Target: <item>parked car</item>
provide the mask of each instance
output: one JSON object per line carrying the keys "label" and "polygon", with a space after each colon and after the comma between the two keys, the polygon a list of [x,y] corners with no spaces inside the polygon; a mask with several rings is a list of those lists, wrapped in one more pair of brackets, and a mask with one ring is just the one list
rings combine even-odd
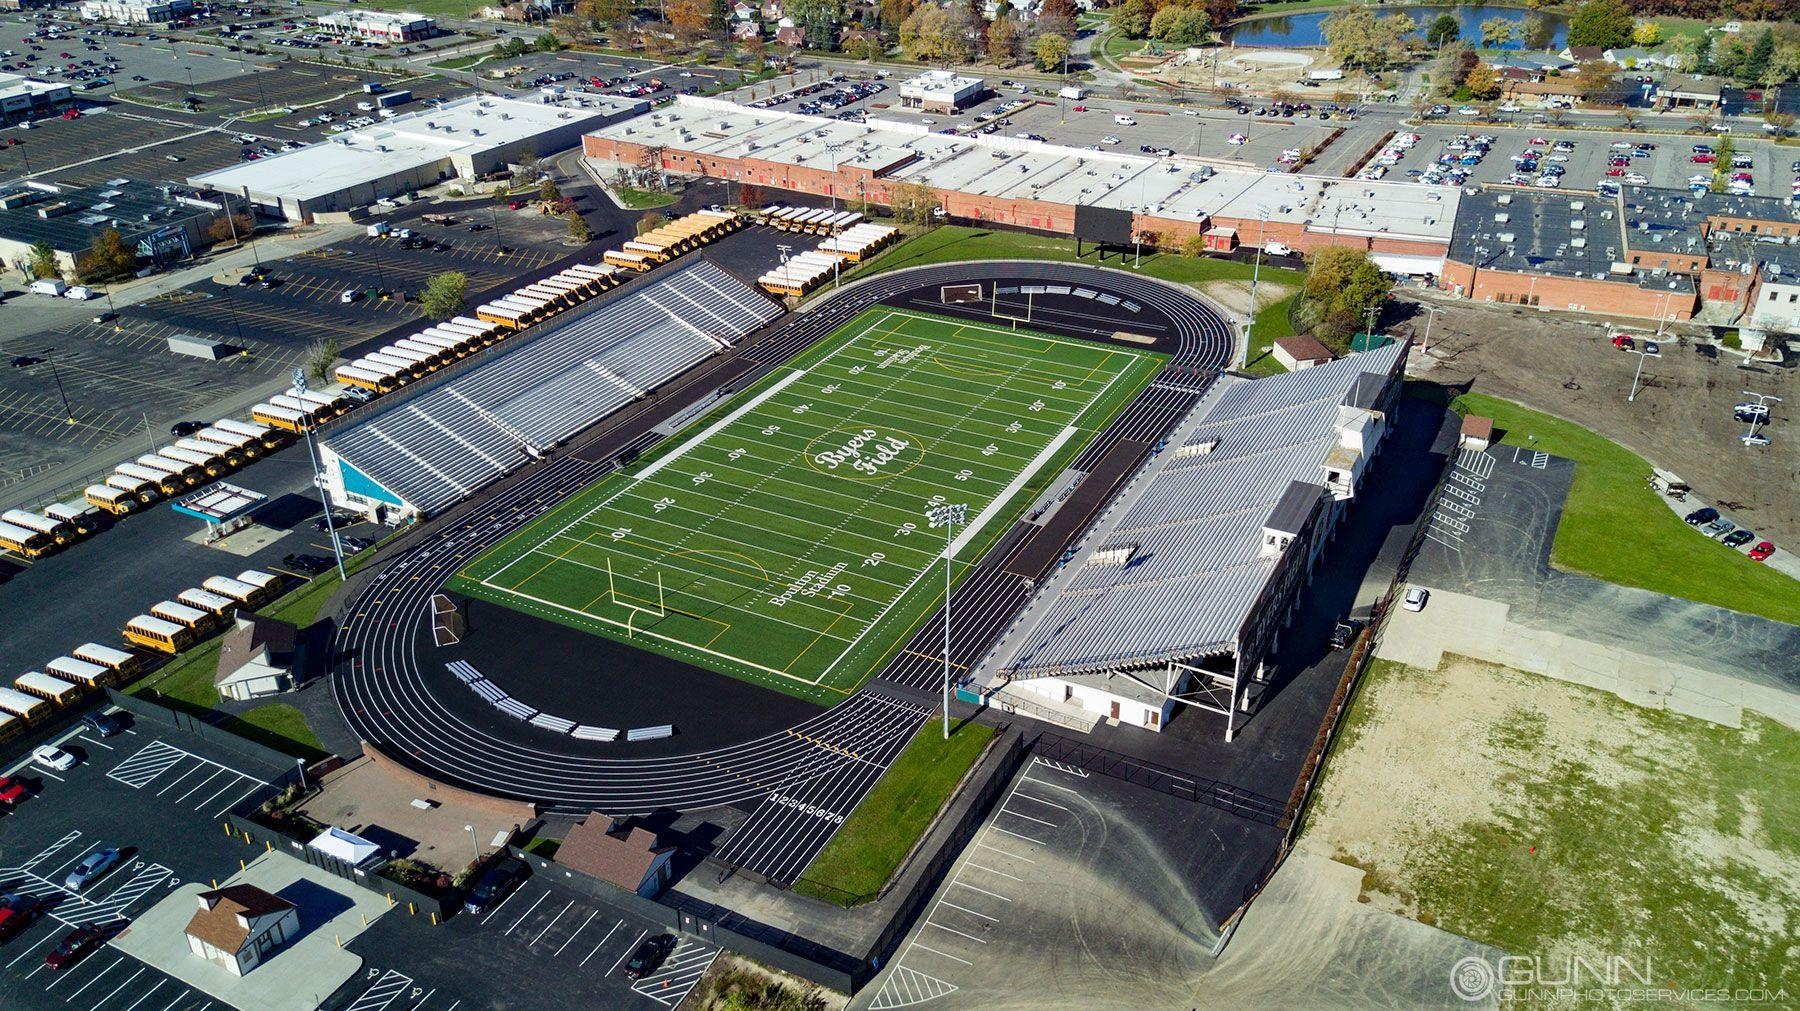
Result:
{"label": "parked car", "polygon": [[56,771],[69,771],[76,763],[76,759],[73,754],[52,745],[42,745],[32,751],[32,762],[44,768]]}
{"label": "parked car", "polygon": [[1767,422],[1769,415],[1769,408],[1765,402],[1745,402],[1734,405],[1734,419],[1740,422]]}
{"label": "parked car", "polygon": [[1611,343],[1622,350],[1630,352],[1636,350],[1636,344],[1634,339],[1627,335],[1623,334],[1615,334],[1611,339]]}
{"label": "parked car", "polygon": [[324,532],[331,528],[340,529],[361,522],[362,516],[341,510],[333,510],[330,515],[330,522],[328,526],[326,517],[322,516],[312,522],[312,527],[315,531]]}
{"label": "parked car", "polygon": [[170,430],[171,436],[177,438],[185,438],[203,430],[208,427],[206,422],[195,420],[184,420],[171,425]]}
{"label": "parked car", "polygon": [[1330,636],[1330,647],[1335,650],[1344,648],[1353,642],[1363,627],[1362,622],[1347,618],[1337,622]]}
{"label": "parked car", "polygon": [[1700,531],[1703,535],[1709,538],[1718,538],[1736,528],[1736,524],[1728,519],[1719,518],[1703,526]]}
{"label": "parked car", "polygon": [[528,868],[516,858],[507,857],[496,861],[484,870],[465,898],[464,910],[472,914],[481,914],[499,903],[520,883],[527,874]]}
{"label": "parked car", "polygon": [[1415,586],[1408,589],[1403,599],[1403,606],[1405,610],[1417,612],[1423,610],[1429,598],[1429,592],[1424,588]]}
{"label": "parked car", "polygon": [[333,563],[328,559],[313,555],[305,554],[289,554],[283,558],[283,566],[288,569],[309,576],[315,576],[331,568]]}
{"label": "parked car", "polygon": [[353,554],[372,548],[375,542],[371,539],[355,536],[347,536],[339,535],[339,542],[345,554]]}
{"label": "parked car", "polygon": [[27,927],[36,917],[38,910],[38,901],[30,895],[8,893],[0,895],[0,943],[8,940]]}
{"label": "parked car", "polygon": [[115,714],[103,711],[94,711],[84,715],[81,720],[81,724],[88,730],[103,738],[109,737],[122,732],[125,728],[123,721]]}
{"label": "parked car", "polygon": [[29,789],[20,781],[8,776],[0,776],[0,807],[13,808],[29,796]]}
{"label": "parked car", "polygon": [[44,965],[55,972],[71,967],[105,943],[106,934],[99,926],[87,925],[76,928],[64,936],[45,956]]}
{"label": "parked car", "polygon": [[1699,526],[1717,520],[1720,515],[1716,508],[1708,507],[1703,507],[1687,514],[1684,521],[1691,526]]}
{"label": "parked car", "polygon": [[1748,556],[1752,561],[1763,562],[1775,552],[1775,545],[1769,541],[1762,541],[1756,545],[1748,552]]}
{"label": "parked car", "polygon": [[1738,529],[1721,538],[1721,543],[1728,547],[1737,548],[1755,539],[1755,533],[1746,529]]}
{"label": "parked car", "polygon": [[654,971],[668,956],[674,949],[678,942],[673,934],[663,933],[647,939],[639,945],[624,967],[624,977],[629,980],[636,980]]}
{"label": "parked car", "polygon": [[1743,443],[1746,447],[1755,447],[1766,446],[1770,444],[1772,440],[1767,434],[1759,432],[1739,436],[1739,441]]}
{"label": "parked car", "polygon": [[80,892],[93,882],[104,876],[106,872],[118,863],[122,854],[117,848],[104,848],[89,854],[69,872],[64,881],[64,887],[71,892]]}

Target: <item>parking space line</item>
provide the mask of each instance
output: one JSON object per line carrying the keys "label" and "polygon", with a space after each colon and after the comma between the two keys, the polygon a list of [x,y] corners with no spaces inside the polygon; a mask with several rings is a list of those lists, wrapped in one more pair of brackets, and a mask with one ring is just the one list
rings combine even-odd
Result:
{"label": "parking space line", "polygon": [[135,1001],[124,1009],[124,1011],[131,1011],[157,991],[167,980],[165,977],[157,980],[153,986]]}
{"label": "parking space line", "polygon": [[5,966],[9,969],[30,956],[39,945],[47,943],[54,939],[51,935],[34,942],[25,949],[10,962]]}
{"label": "parking space line", "polygon": [[1014,796],[1020,799],[1030,800],[1040,804],[1052,807],[1065,812],[1072,813],[1069,808],[1055,803],[1020,792],[1015,792]]}
{"label": "parking space line", "polygon": [[970,867],[974,867],[980,870],[1008,878],[1015,881],[1023,881],[1019,877],[976,863],[971,860],[965,862],[965,866]]}
{"label": "parking space line", "polygon": [[509,936],[545,899],[549,897],[551,891],[547,891],[535,902],[505,931],[503,936]]}
{"label": "parking space line", "polygon": [[522,889],[513,891],[503,898],[501,902],[494,907],[480,922],[483,926],[506,905],[511,898],[521,893]]}
{"label": "parking space line", "polygon": [[552,957],[560,956],[562,952],[585,928],[598,914],[598,910],[596,909],[590,912],[589,916],[553,953]]}
{"label": "parking space line", "polygon": [[[117,987],[99,1000],[95,1006],[96,1009],[121,991],[145,971],[146,967],[140,965],[137,971],[129,977]],[[76,994],[72,994],[65,1002],[72,1000],[81,992],[77,990]]]}
{"label": "parking space line", "polygon": [[940,904],[996,923],[999,922],[998,918],[978,911],[949,902],[947,899],[940,899]]}
{"label": "parking space line", "polygon": [[630,953],[648,936],[648,930],[646,929],[629,945],[625,949],[619,957],[603,975],[608,976],[622,964]]}
{"label": "parking space line", "polygon": [[1039,846],[1045,845],[1042,841],[1025,835],[1001,828],[995,824],[988,826],[994,831],[1019,838]]}
{"label": "parking space line", "polygon": [[585,966],[590,959],[598,952],[620,927],[624,925],[624,921],[622,920],[617,922],[595,946],[590,952],[589,955],[584,957],[577,967]]}
{"label": "parking space line", "polygon": [[528,944],[534,944],[544,936],[560,919],[562,915],[566,914],[573,905],[573,899],[571,899],[563,910],[559,911],[539,934],[533,938]]}
{"label": "parking space line", "polygon": [[1054,823],[1035,817],[1021,814],[1002,805],[1000,812],[1011,816],[1040,824],[1053,829],[1059,827]]}
{"label": "parking space line", "polygon": [[1036,861],[1024,856],[1015,854],[983,842],[978,842],[977,845],[983,848],[989,849],[1002,854],[1008,857],[1021,860],[1030,863],[1035,863]]}
{"label": "parking space line", "polygon": [[53,869],[46,875],[36,875],[47,881],[51,880],[62,871],[98,848],[97,842],[86,850],[74,857]]}
{"label": "parking space line", "polygon": [[86,743],[111,751],[116,749],[112,746],[90,738],[84,735],[78,738]]}
{"label": "parking space line", "polygon": [[213,813],[212,817],[216,818],[225,813],[234,807],[244,799],[267,784],[261,783],[257,783],[235,799],[229,804],[221,808],[217,811]]}
{"label": "parking space line", "polygon": [[1012,901],[1010,898],[1000,894],[968,884],[960,880],[960,874],[956,879],[952,881],[952,886],[959,886],[1008,902]]}
{"label": "parking space line", "polygon": [[1023,780],[1061,790],[1074,794],[1079,795],[1079,791],[1057,784],[1052,783],[1029,776],[1024,776]]}
{"label": "parking space line", "polygon": [[970,966],[974,965],[972,961],[958,957],[923,944],[915,942],[913,946]]}
{"label": "parking space line", "polygon": [[[103,976],[113,968],[124,961],[124,956],[120,955],[115,959],[114,963],[109,965],[85,985],[81,988],[84,989]],[[58,975],[54,980],[45,987],[46,992],[62,982],[73,978],[73,973]],[[77,995],[82,991],[78,990],[68,999],[72,999]]]}
{"label": "parking space line", "polygon": [[222,770],[216,770],[205,779],[199,782],[181,795],[173,799],[172,803],[178,803],[185,800],[189,796],[209,783],[219,775]]}
{"label": "parking space line", "polygon": [[979,938],[956,929],[945,926],[928,918],[924,921],[927,926],[931,926],[966,938],[981,944],[987,944],[986,940]]}

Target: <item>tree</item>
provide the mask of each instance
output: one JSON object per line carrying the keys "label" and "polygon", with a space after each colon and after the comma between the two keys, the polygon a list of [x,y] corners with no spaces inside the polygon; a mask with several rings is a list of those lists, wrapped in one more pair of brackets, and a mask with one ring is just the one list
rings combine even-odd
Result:
{"label": "tree", "polygon": [[29,262],[30,271],[34,277],[40,279],[55,278],[60,275],[54,250],[47,241],[39,240],[31,246]]}
{"label": "tree", "polygon": [[904,182],[895,184],[890,191],[891,209],[896,220],[906,224],[928,224],[933,220],[940,201],[937,191],[925,182]]}
{"label": "tree", "polygon": [[510,202],[512,198],[510,185],[505,182],[500,182],[492,192],[493,197],[496,202],[504,204]]}
{"label": "tree", "polygon": [[1695,45],[1694,62],[1693,71],[1703,74],[1709,73],[1713,70],[1714,50],[1714,41],[1711,33],[1703,33]]}
{"label": "tree", "polygon": [[669,23],[678,40],[685,45],[691,45],[706,36],[712,25],[712,13],[708,0],[669,0],[667,7]]}
{"label": "tree", "polygon": [[1409,17],[1402,15],[1377,16],[1370,7],[1359,6],[1338,11],[1328,16],[1322,23],[1329,53],[1346,67],[1358,67],[1371,71],[1379,71],[1403,62],[1406,56],[1406,39],[1417,30],[1417,24]]}
{"label": "tree", "polygon": [[1696,70],[1699,62],[1698,54],[1703,38],[1691,35],[1676,35],[1670,39],[1664,48],[1664,58],[1671,61],[1672,69],[1684,72],[1692,72]]}
{"label": "tree", "polygon": [[576,242],[583,243],[591,241],[593,237],[593,231],[581,214],[572,211],[568,216],[568,233],[570,238]]}
{"label": "tree", "polygon": [[644,214],[639,220],[636,225],[634,234],[640,236],[659,227],[667,220],[662,212],[652,211]]}
{"label": "tree", "polygon": [[1621,105],[1617,112],[1623,128],[1628,131],[1637,129],[1642,115],[1641,110],[1629,105]]}
{"label": "tree", "polygon": [[555,203],[561,199],[560,191],[554,179],[546,176],[540,184],[538,192],[538,199],[545,203]]}
{"label": "tree", "polygon": [[1776,138],[1783,138],[1792,134],[1797,118],[1795,114],[1783,112],[1771,112],[1764,117],[1766,122],[1774,129]]}
{"label": "tree", "polygon": [[1636,23],[1633,29],[1631,38],[1634,45],[1645,48],[1656,47],[1662,40],[1662,31],[1659,24],[1649,19],[1645,19]]}
{"label": "tree", "polygon": [[881,0],[878,10],[879,23],[887,33],[894,33],[910,17],[919,5],[917,0]]}
{"label": "tree", "polygon": [[1635,21],[1623,0],[1584,0],[1570,22],[1567,34],[1567,44],[1571,46],[1595,46],[1606,49],[1624,46],[1631,38]]}
{"label": "tree", "polygon": [[136,267],[136,252],[124,243],[122,236],[116,229],[106,229],[96,238],[86,258],[86,273],[97,278],[107,278],[129,275]]}
{"label": "tree", "polygon": [[217,218],[208,225],[207,238],[214,244],[249,238],[252,230],[252,219],[246,214],[232,214]]}
{"label": "tree", "polygon": [[1450,95],[1462,87],[1468,75],[1479,62],[1472,46],[1459,38],[1447,44],[1433,66],[1432,79],[1438,89],[1445,95]]}
{"label": "tree", "polygon": [[1170,5],[1159,11],[1151,20],[1150,35],[1173,46],[1184,48],[1204,42],[1211,32],[1212,26],[1208,15],[1202,10],[1184,6]]}
{"label": "tree", "polygon": [[1768,71],[1775,52],[1775,40],[1772,28],[1765,28],[1757,37],[1755,42],[1745,58],[1737,75],[1743,80],[1754,83],[1762,83]]}
{"label": "tree", "polygon": [[1582,100],[1589,101],[1607,97],[1612,90],[1615,82],[1616,68],[1603,60],[1592,60],[1580,64],[1575,77],[1575,86],[1578,94]]}
{"label": "tree", "polygon": [[1145,37],[1149,30],[1151,21],[1157,12],[1156,0],[1126,0],[1123,4],[1115,9],[1110,16],[1109,25],[1112,30],[1129,38],[1137,39]]}
{"label": "tree", "polygon": [[817,49],[831,49],[836,35],[834,24],[839,15],[839,0],[787,0],[783,8],[784,14],[793,20],[797,26],[805,30],[809,47]]}
{"label": "tree", "polygon": [[1180,251],[1183,256],[1196,259],[1203,257],[1207,251],[1206,241],[1204,235],[1197,233],[1187,237],[1181,244]]}
{"label": "tree", "polygon": [[1503,16],[1497,16],[1482,21],[1479,27],[1484,47],[1491,48],[1503,48],[1514,41],[1515,26],[1513,21]]}
{"label": "tree", "polygon": [[440,321],[448,320],[462,313],[465,308],[468,284],[468,277],[460,271],[447,271],[435,275],[430,278],[420,300],[421,309],[428,318]]}
{"label": "tree", "polygon": [[987,35],[987,53],[990,61],[999,67],[1011,67],[1019,61],[1020,53],[1027,34],[1022,25],[1007,12],[1002,11],[989,27]]}
{"label": "tree", "polygon": [[1459,39],[1461,31],[1460,23],[1454,15],[1445,13],[1438,16],[1433,22],[1426,35],[1426,43],[1434,49],[1441,49],[1444,44]]}
{"label": "tree", "polygon": [[1492,100],[1500,95],[1501,85],[1496,72],[1493,67],[1485,63],[1477,63],[1469,72],[1464,80],[1463,85],[1474,99],[1484,101]]}
{"label": "tree", "polygon": [[557,52],[563,49],[564,45],[553,30],[546,30],[536,38],[535,49],[540,52]]}
{"label": "tree", "polygon": [[1519,36],[1523,48],[1534,50],[1546,50],[1552,45],[1555,35],[1555,27],[1548,19],[1537,13],[1527,15],[1522,23]]}
{"label": "tree", "polygon": [[1035,23],[1038,32],[1059,34],[1072,38],[1078,33],[1077,21],[1080,12],[1073,0],[1044,0],[1038,10]]}
{"label": "tree", "polygon": [[1800,78],[1800,42],[1792,42],[1778,45],[1761,83],[1772,85]]}
{"label": "tree", "polygon": [[918,7],[899,28],[900,46],[909,59],[930,63],[964,63],[969,56],[968,37],[960,20],[944,7],[933,4]]}
{"label": "tree", "polygon": [[1314,320],[1314,334],[1323,342],[1342,351],[1347,338],[1366,324],[1368,310],[1379,307],[1385,300],[1389,289],[1388,278],[1363,250],[1349,247],[1328,247],[1312,256],[1304,288],[1306,314]]}
{"label": "tree", "polygon": [[1071,47],[1069,41],[1061,35],[1053,34],[1043,34],[1038,37],[1033,45],[1033,53],[1036,65],[1041,70],[1048,72],[1057,70],[1064,65],[1071,53]]}
{"label": "tree", "polygon": [[332,365],[339,358],[341,351],[340,343],[335,336],[328,336],[309,347],[306,353],[305,364],[307,374],[321,385],[333,382]]}
{"label": "tree", "polygon": [[1240,12],[1240,5],[1238,0],[1204,0],[1203,6],[1212,24],[1221,27],[1228,25],[1238,17]]}

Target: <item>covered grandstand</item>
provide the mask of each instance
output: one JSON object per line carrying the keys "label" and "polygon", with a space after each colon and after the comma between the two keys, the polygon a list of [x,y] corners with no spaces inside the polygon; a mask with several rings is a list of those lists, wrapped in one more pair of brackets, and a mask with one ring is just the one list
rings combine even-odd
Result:
{"label": "covered grandstand", "polygon": [[423,384],[416,395],[384,399],[378,413],[328,438],[322,446],[328,493],[342,506],[388,520],[423,517],[437,513],[638,398],[780,315],[778,306],[710,263],[697,261],[655,283],[633,289],[586,314],[505,351],[494,360],[440,382]]}
{"label": "covered grandstand", "polygon": [[1328,539],[1380,447],[1398,390],[1405,345],[1393,344],[1325,365],[1259,380],[1228,377],[1215,386],[1095,524],[1076,555],[1050,580],[978,669],[983,688],[1033,704],[1064,709],[1072,719],[1107,717],[1158,731],[1179,702],[1227,716],[1226,740],[1232,738],[1237,713],[1250,711],[1258,697],[1280,634]]}

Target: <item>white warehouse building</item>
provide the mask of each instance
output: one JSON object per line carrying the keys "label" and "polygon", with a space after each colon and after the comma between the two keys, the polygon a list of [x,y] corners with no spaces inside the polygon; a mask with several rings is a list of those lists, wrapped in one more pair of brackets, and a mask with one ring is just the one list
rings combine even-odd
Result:
{"label": "white warehouse building", "polygon": [[320,213],[343,212],[454,178],[473,180],[528,155],[545,156],[577,145],[584,133],[645,111],[645,101],[587,95],[551,102],[534,102],[484,95],[471,95],[343,134],[314,145],[192,177],[191,186],[247,196],[264,212],[307,223]]}

